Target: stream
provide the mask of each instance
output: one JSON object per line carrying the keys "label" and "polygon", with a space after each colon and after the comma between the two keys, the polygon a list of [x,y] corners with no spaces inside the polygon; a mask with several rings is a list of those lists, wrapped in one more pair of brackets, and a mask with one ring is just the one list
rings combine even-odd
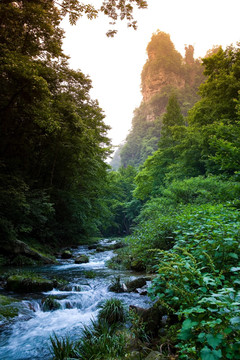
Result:
{"label": "stream", "polygon": [[[84,264],[75,264],[73,258],[66,260],[58,259],[58,264],[35,267],[23,268],[30,271],[48,278],[60,278],[66,280],[67,284],[66,290],[62,291],[55,289],[49,292],[34,294],[23,294],[19,295],[11,293],[1,292],[19,299],[24,303],[23,309],[18,316],[7,324],[0,324],[0,360],[30,360],[51,359],[50,344],[50,338],[54,333],[58,336],[68,336],[72,339],[77,339],[81,336],[81,332],[84,325],[89,325],[96,316],[99,310],[99,306],[107,299],[114,297],[121,299],[128,306],[131,304],[146,308],[150,307],[151,301],[147,296],[136,293],[114,293],[109,291],[108,288],[116,276],[120,276],[123,282],[137,278],[140,274],[136,274],[131,271],[122,271],[109,269],[106,265],[107,260],[111,259],[114,255],[113,251],[96,252],[95,250],[89,250],[87,246],[80,246],[76,249],[72,250],[74,258],[81,254],[85,254],[89,256],[89,262]],[[48,296],[53,296],[61,306],[58,310],[50,311],[43,311],[42,300]],[[96,276],[92,280],[86,277],[87,272],[91,270],[95,272]],[[105,245],[114,243],[106,239],[99,244]]]}

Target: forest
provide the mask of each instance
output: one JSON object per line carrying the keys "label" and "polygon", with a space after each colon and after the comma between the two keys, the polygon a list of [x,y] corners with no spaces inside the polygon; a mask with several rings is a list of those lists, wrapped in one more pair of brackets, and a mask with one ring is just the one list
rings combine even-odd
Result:
{"label": "forest", "polygon": [[[151,279],[147,294],[167,318],[166,324],[154,334],[136,313],[130,311],[131,332],[122,326],[125,321],[122,302],[113,301],[102,306],[98,318],[91,329],[85,327],[83,340],[77,345],[67,338],[51,337],[54,359],[112,360],[117,359],[176,359],[197,360],[240,359],[240,259],[240,44],[212,48],[203,59],[193,59],[193,46],[186,47],[185,59],[177,52],[168,34],[157,30],[147,47],[149,57],[142,71],[142,85],[143,101],[135,111],[131,131],[121,149],[117,165],[112,167],[106,161],[113,152],[108,134],[109,127],[104,123],[104,114],[97,101],[90,98],[91,80],[80,71],[72,70],[62,49],[63,33],[59,23],[68,13],[70,22],[74,23],[82,12],[90,18],[97,16],[95,8],[81,5],[76,1],[62,1],[58,8],[53,1],[39,0],[6,1],[0,4],[0,264],[2,268],[26,266],[54,262],[54,255],[62,249],[72,246],[89,245],[97,239],[121,237],[123,245],[109,266],[123,268],[150,275]],[[110,1],[103,3],[101,11],[110,18],[125,17],[133,28],[136,24],[131,14],[133,3],[140,8],[146,8],[145,1],[128,1],[123,8]],[[154,87],[160,74],[168,77],[167,85]],[[124,345],[131,341],[134,336],[134,347]],[[0,294],[0,321],[2,301]],[[0,283],[6,280],[1,274]],[[120,280],[116,278],[116,287]],[[114,30],[107,35],[114,35]]]}

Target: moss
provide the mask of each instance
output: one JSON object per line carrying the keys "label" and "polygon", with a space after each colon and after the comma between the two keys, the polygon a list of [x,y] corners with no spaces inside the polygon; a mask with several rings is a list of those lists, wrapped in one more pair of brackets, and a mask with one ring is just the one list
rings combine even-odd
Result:
{"label": "moss", "polygon": [[51,297],[48,297],[42,301],[43,305],[43,310],[44,312],[49,311],[57,310],[61,308],[61,306],[57,301],[57,300],[50,296]]}
{"label": "moss", "polygon": [[20,266],[24,266],[35,265],[36,263],[37,262],[32,259],[25,256],[20,255],[16,256],[11,262],[11,265]]}
{"label": "moss", "polygon": [[13,317],[18,316],[19,310],[18,306],[19,302],[19,300],[13,299],[13,298],[1,295],[0,296],[0,319],[4,320],[4,318],[8,319]]}
{"label": "moss", "polygon": [[92,279],[96,278],[97,274],[96,272],[92,270],[87,270],[89,271],[85,271],[84,274],[87,279]]}
{"label": "moss", "polygon": [[61,258],[64,259],[69,259],[73,256],[72,255],[71,251],[67,250],[63,251],[63,253],[61,254]]}
{"label": "moss", "polygon": [[48,291],[52,290],[54,286],[54,282],[37,276],[32,275],[27,277],[23,275],[13,275],[9,277],[8,276],[6,288],[11,291],[20,292],[18,293],[29,292],[39,292]]}
{"label": "moss", "polygon": [[83,254],[79,256],[75,259],[75,263],[77,264],[88,263],[89,261],[89,257],[87,255]]}

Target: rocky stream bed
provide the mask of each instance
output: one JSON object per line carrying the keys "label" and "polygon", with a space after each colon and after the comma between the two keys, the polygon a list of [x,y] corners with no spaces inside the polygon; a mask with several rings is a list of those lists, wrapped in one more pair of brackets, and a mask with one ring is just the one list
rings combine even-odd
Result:
{"label": "rocky stream bed", "polygon": [[[55,279],[63,279],[63,284],[48,291],[30,292],[22,291],[14,292],[5,287],[0,289],[0,296],[11,296],[14,300],[14,306],[9,304],[17,315],[7,319],[4,316],[0,317],[0,360],[30,360],[51,359],[50,344],[50,338],[54,333],[59,336],[68,336],[72,339],[79,338],[84,325],[90,324],[92,319],[95,318],[103,301],[113,297],[121,299],[127,306],[132,305],[148,309],[151,305],[150,299],[145,295],[135,292],[126,292],[117,293],[110,291],[112,282],[120,276],[122,282],[126,283],[143,276],[131,271],[109,269],[105,263],[114,256],[114,252],[106,248],[113,243],[106,239],[100,243],[107,249],[99,252],[86,246],[80,246],[72,250],[72,257],[68,259],[59,258],[57,264],[46,265],[41,267],[32,267],[21,269],[30,272],[35,276],[50,279],[54,283]],[[78,263],[74,260],[85,254],[89,258],[89,262]]]}

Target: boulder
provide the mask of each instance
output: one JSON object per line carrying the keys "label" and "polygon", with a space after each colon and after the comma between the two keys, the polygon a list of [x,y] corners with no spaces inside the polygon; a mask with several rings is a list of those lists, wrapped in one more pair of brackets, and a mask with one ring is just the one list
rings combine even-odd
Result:
{"label": "boulder", "polygon": [[116,243],[112,245],[112,249],[114,250],[122,248],[127,246],[127,244],[122,242],[116,242]]}
{"label": "boulder", "polygon": [[139,277],[141,278],[138,278],[132,281],[126,283],[127,291],[130,292],[137,292],[137,289],[140,288],[141,288],[146,285],[148,278],[143,277]]}
{"label": "boulder", "polygon": [[123,289],[123,285],[125,284],[121,284],[121,281],[120,276],[116,276],[112,281],[111,285],[108,288],[108,290],[116,293],[120,293],[126,291]]}
{"label": "boulder", "polygon": [[61,306],[57,300],[52,297],[47,297],[47,298],[42,300],[42,304],[43,304],[42,308],[44,312],[56,310],[60,309]]}
{"label": "boulder", "polygon": [[144,263],[140,260],[133,260],[130,265],[131,270],[138,271],[136,272],[141,272],[146,270],[146,267]]}
{"label": "boulder", "polygon": [[164,311],[163,307],[157,304],[154,305],[154,306],[148,309],[146,309],[132,305],[130,305],[129,310],[135,311],[143,321],[145,325],[145,331],[148,336],[153,337],[157,337],[159,331],[164,325],[162,320],[163,320],[164,315],[166,315],[166,311]]}
{"label": "boulder", "polygon": [[49,291],[53,289],[55,284],[54,281],[49,280],[39,277],[28,277],[21,275],[12,275],[7,279],[6,288],[7,290],[21,293],[34,292],[42,292]]}
{"label": "boulder", "polygon": [[97,252],[103,252],[109,249],[105,248],[107,247],[101,246],[97,246],[96,251]]}
{"label": "boulder", "polygon": [[92,245],[88,245],[88,249],[91,250],[92,250],[96,249],[98,245],[96,244],[90,244]]}
{"label": "boulder", "polygon": [[72,254],[70,250],[66,250],[62,252],[64,253],[61,254],[61,258],[64,259],[68,259],[72,258]]}
{"label": "boulder", "polygon": [[19,307],[20,303],[19,300],[6,296],[0,295],[0,323],[2,318],[3,322],[4,320],[12,318],[18,315],[19,311]]}
{"label": "boulder", "polygon": [[88,263],[89,261],[89,257],[87,255],[83,254],[79,256],[75,259],[75,263],[77,264]]}
{"label": "boulder", "polygon": [[8,257],[15,258],[19,256],[27,257],[28,258],[41,262],[45,264],[51,264],[55,262],[54,260],[47,257],[47,256],[43,255],[36,250],[32,248],[30,248],[27,244],[22,241],[16,239],[8,242],[2,242],[0,245],[0,252],[7,255]]}
{"label": "boulder", "polygon": [[134,360],[143,359],[142,354],[140,351],[134,350],[126,354],[124,359],[129,360]]}

